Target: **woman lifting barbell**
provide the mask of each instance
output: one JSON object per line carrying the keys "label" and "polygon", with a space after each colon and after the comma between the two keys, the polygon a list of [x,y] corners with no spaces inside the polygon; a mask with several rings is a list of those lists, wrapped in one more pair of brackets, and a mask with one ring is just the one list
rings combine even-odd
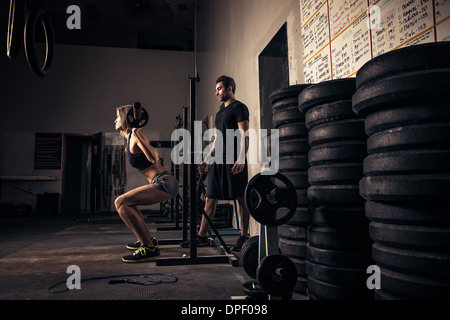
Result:
{"label": "woman lifting barbell", "polygon": [[167,201],[171,199],[177,195],[179,191],[179,185],[177,180],[168,172],[164,168],[161,163],[157,150],[151,146],[143,133],[138,129],[132,127],[127,120],[127,115],[134,106],[128,105],[117,109],[117,117],[115,121],[115,129],[121,133],[127,140],[127,147],[126,152],[131,166],[135,168],[148,180],[150,184],[132,190],[118,197],[115,202],[116,209],[121,218],[128,227],[136,236],[138,240],[134,243],[126,245],[128,249],[135,250],[134,254],[121,258],[125,262],[130,263],[155,261],[160,254],[156,238],[152,238],[149,230],[146,225],[144,217],[137,206],[147,205],[151,205]]}

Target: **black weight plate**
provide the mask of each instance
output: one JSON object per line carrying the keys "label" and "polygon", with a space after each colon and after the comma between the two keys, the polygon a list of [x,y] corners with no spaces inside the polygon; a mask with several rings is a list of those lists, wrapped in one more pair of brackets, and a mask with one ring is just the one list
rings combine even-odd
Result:
{"label": "black weight plate", "polygon": [[424,124],[412,125],[390,129],[378,132],[370,136],[367,140],[367,148],[369,154],[379,153],[389,151],[396,151],[416,149],[450,149],[450,123],[437,123],[435,124]]}
{"label": "black weight plate", "polygon": [[245,294],[251,298],[264,300],[268,298],[267,294],[256,281],[247,281],[242,285],[242,289]]}
{"label": "black weight plate", "polygon": [[298,102],[298,99],[295,97],[291,98],[289,98],[280,100],[276,102],[272,105],[272,113],[274,114],[280,111],[285,108],[293,107],[297,106]]}
{"label": "black weight plate", "polygon": [[331,163],[354,162],[362,162],[367,156],[367,145],[366,141],[350,141],[341,141],[322,144],[317,145],[311,148],[308,155],[308,160],[311,166]]}
{"label": "black weight plate", "polygon": [[278,242],[279,248],[282,254],[287,256],[290,257],[301,259],[305,259],[306,257],[306,250],[307,242],[306,240],[302,241],[297,241],[288,239],[280,238],[279,237]]}
{"label": "black weight plate", "polygon": [[[297,207],[295,212],[293,216],[286,224],[296,226],[309,226],[310,222],[310,211],[308,207],[299,207],[301,206]],[[298,189],[297,192],[298,194]]]}
{"label": "black weight plate", "polygon": [[414,100],[425,99],[429,99],[431,104],[432,101],[447,100],[449,96],[448,85],[450,81],[450,69],[438,69],[408,73],[381,79],[373,83],[367,84],[356,91],[352,98],[353,109],[359,117],[363,117],[379,108],[391,103],[404,104]]}
{"label": "black weight plate", "polygon": [[398,224],[423,225],[450,226],[450,206],[445,204],[440,206],[436,204],[431,205],[428,203],[421,204],[417,203],[414,204],[410,203],[386,203],[370,201],[366,201],[365,206],[365,211],[366,215],[371,221]]}
{"label": "black weight plate", "polygon": [[256,270],[259,263],[258,256],[259,258],[259,236],[253,236],[247,240],[244,244],[241,249],[241,264],[246,273],[252,278],[256,280]]}
{"label": "black weight plate", "polygon": [[360,228],[362,227],[368,230],[368,226],[371,221],[366,217],[364,207],[362,204],[361,206],[353,207],[329,206],[320,206],[315,208],[311,215],[311,223],[317,226],[324,226],[354,228]]}
{"label": "black weight plate", "polygon": [[364,177],[360,182],[360,194],[365,200],[384,201],[391,201],[400,202],[405,201],[414,202],[428,202],[432,201],[449,203],[450,199],[450,174],[428,174],[426,175],[403,175],[381,176]]}
{"label": "black weight plate", "polygon": [[291,257],[289,257],[296,267],[297,273],[298,276],[302,276],[305,277],[306,275],[306,260],[304,259],[299,259]]}
{"label": "black weight plate", "polygon": [[294,287],[293,292],[305,295],[307,294],[307,277],[305,276],[298,275],[297,280],[297,282],[295,288]]}
{"label": "black weight plate", "polygon": [[298,122],[291,123],[284,125],[283,125],[278,128],[279,132],[279,140],[282,141],[290,139],[304,138],[308,138],[308,131],[303,120]]}
{"label": "black weight plate", "polygon": [[427,173],[450,173],[450,150],[413,150],[409,151],[404,151],[373,154],[368,156],[364,161],[364,174],[368,176],[388,174],[407,174],[412,173],[416,174]]}
{"label": "black weight plate", "polygon": [[329,185],[352,184],[358,184],[363,176],[363,163],[338,163],[336,164],[330,164],[311,166],[308,171],[308,179],[309,183],[313,186],[318,185]]}
{"label": "black weight plate", "polygon": [[293,185],[295,189],[305,189],[309,187],[308,176],[307,171],[294,171],[290,172],[284,172],[282,173],[285,177],[289,179],[289,180]]}
{"label": "black weight plate", "polygon": [[389,151],[396,151],[416,149],[450,149],[450,123],[434,123],[432,124],[420,124],[394,128],[378,132],[370,136],[367,140],[367,146],[369,154],[379,153]]}
{"label": "black weight plate", "polygon": [[362,66],[357,73],[356,78],[356,86],[359,88],[367,83],[375,81],[380,78],[396,74],[408,72],[416,70],[426,70],[438,68],[450,68],[450,61],[448,58],[450,55],[450,42],[436,42],[416,45],[399,49],[385,53],[374,58],[369,61]]}
{"label": "black weight plate", "polygon": [[293,154],[295,155],[284,156],[280,156],[279,161],[279,170],[280,172],[289,171],[298,171],[307,170],[310,166],[308,162],[308,155],[306,154]]}
{"label": "black weight plate", "polygon": [[348,78],[346,79],[339,79],[321,82],[321,83],[313,85],[303,90],[298,96],[298,104],[299,108],[304,114],[311,108],[318,105],[335,101],[351,99],[356,90],[356,78]]}
{"label": "black weight plate", "polygon": [[298,122],[304,119],[304,117],[301,113],[296,106],[294,107],[290,107],[282,109],[272,115],[273,124],[276,129],[283,125],[285,125],[291,123]]}
{"label": "black weight plate", "polygon": [[367,137],[364,130],[364,120],[360,119],[355,119],[351,120],[345,120],[328,123],[323,124],[316,126],[310,130],[308,135],[309,143],[311,147],[330,142],[340,141],[347,140],[351,140],[366,141]]}
{"label": "black weight plate", "polygon": [[340,267],[332,265],[327,265],[311,261],[306,258],[306,271],[309,277],[316,279],[329,283],[346,286],[352,287],[363,288],[367,289],[366,282],[368,276],[366,272],[366,268],[350,268]]}
{"label": "black weight plate", "polygon": [[364,229],[327,227],[311,225],[308,229],[308,240],[311,245],[318,248],[339,250],[346,251],[365,251],[370,252],[373,241],[369,238],[369,232],[368,228]]}
{"label": "black weight plate", "polygon": [[395,295],[403,296],[409,299],[431,300],[442,299],[448,300],[450,296],[450,281],[448,278],[434,277],[427,277],[413,274],[397,272],[384,267],[380,267],[381,271],[381,289],[391,292]]}
{"label": "black weight plate", "polygon": [[377,265],[384,266],[394,270],[408,272],[450,277],[450,252],[437,252],[412,250],[397,248],[382,245],[378,243],[375,243],[372,248],[373,257],[377,264]]}
{"label": "black weight plate", "polygon": [[364,199],[360,196],[359,187],[358,185],[326,185],[324,186],[311,186],[308,190],[308,198],[310,202],[315,204],[330,205],[359,205],[364,203]]}
{"label": "black weight plate", "polygon": [[306,112],[305,117],[305,124],[308,129],[320,124],[335,121],[357,118],[357,115],[353,112],[352,107],[352,100],[340,100],[342,101],[337,101],[319,105],[311,108]]}
{"label": "black weight plate", "polygon": [[366,268],[369,266],[374,264],[370,250],[360,251],[337,250],[333,249],[324,249],[313,246],[311,243],[308,243],[307,248],[307,257],[310,261],[319,263],[327,265],[331,265],[340,267],[357,268]]}
{"label": "black weight plate", "polygon": [[277,89],[271,92],[269,96],[269,99],[273,105],[276,101],[283,99],[295,97],[298,97],[301,91],[310,86],[312,85],[310,84],[296,84],[298,85],[293,85],[286,87]]}
{"label": "black weight plate", "polygon": [[285,224],[285,225],[278,226],[278,235],[280,238],[297,241],[306,241],[307,239],[307,229],[306,227],[294,226]]}
{"label": "black weight plate", "polygon": [[294,139],[284,140],[279,142],[279,156],[294,155],[303,155],[307,156],[308,153],[310,149],[309,143],[307,138],[302,138],[298,139]]}
{"label": "black weight plate", "polygon": [[419,250],[423,249],[426,250],[448,251],[450,248],[450,228],[446,227],[428,226],[422,226],[400,225],[375,222],[371,222],[369,226],[370,236],[375,242],[386,245],[401,248]]}
{"label": "black weight plate", "polygon": [[365,131],[369,136],[377,132],[398,127],[415,124],[439,122],[450,122],[450,100],[437,101],[429,100],[408,101],[408,103],[402,104],[385,105],[383,108],[378,108],[365,117]]}
{"label": "black weight plate", "polygon": [[297,211],[300,206],[308,206],[309,204],[308,196],[306,187],[303,189],[296,189],[297,197]]}
{"label": "black weight plate", "polygon": [[324,281],[319,280],[309,276],[308,279],[308,291],[311,295],[310,294],[310,298],[314,300],[373,300],[373,292],[367,289],[367,287],[364,288],[344,286],[328,283]]}
{"label": "black weight plate", "polygon": [[[282,297],[291,294],[296,284],[297,278],[297,272],[294,264],[288,257],[278,254],[273,254],[275,255],[266,256],[260,263],[257,269],[257,278],[259,283],[264,290],[271,295]],[[278,273],[276,270],[282,270]]]}

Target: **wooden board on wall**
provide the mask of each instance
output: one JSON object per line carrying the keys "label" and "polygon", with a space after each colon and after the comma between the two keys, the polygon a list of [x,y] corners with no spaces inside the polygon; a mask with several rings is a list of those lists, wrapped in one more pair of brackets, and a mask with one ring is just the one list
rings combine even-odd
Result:
{"label": "wooden board on wall", "polygon": [[300,0],[304,75],[306,83],[317,83],[329,80],[356,76],[357,71],[369,60],[379,55],[399,48],[423,43],[450,40],[450,0]]}

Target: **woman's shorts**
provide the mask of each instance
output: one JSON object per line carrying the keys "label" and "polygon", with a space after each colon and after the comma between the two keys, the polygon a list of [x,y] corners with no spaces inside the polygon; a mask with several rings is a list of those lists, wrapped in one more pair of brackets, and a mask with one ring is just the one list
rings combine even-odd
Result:
{"label": "woman's shorts", "polygon": [[179,191],[179,183],[175,178],[175,177],[168,172],[166,171],[154,177],[153,181],[150,185],[175,197],[178,195]]}

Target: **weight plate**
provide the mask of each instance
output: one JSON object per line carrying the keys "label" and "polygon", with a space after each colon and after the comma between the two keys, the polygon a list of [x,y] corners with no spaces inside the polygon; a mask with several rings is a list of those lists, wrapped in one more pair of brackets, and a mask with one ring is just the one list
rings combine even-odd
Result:
{"label": "weight plate", "polygon": [[358,116],[364,117],[378,108],[392,103],[401,104],[416,100],[429,100],[431,104],[432,101],[447,100],[449,96],[448,85],[450,81],[450,69],[432,69],[434,70],[421,71],[402,74],[382,79],[373,83],[368,84],[358,89],[352,97],[353,109]]}
{"label": "weight plate", "polygon": [[386,105],[373,111],[365,116],[365,131],[369,136],[377,132],[398,127],[416,124],[420,124],[438,122],[450,122],[450,104],[449,100],[440,101],[420,100],[418,101],[408,101],[408,103],[400,104]]}
{"label": "weight plate", "polygon": [[[307,190],[306,188],[304,189],[296,189],[297,197],[297,205],[300,206],[308,206],[309,204],[308,196],[307,194]],[[299,208],[300,207],[297,207],[297,211]],[[291,218],[290,222],[292,220]]]}
{"label": "weight plate", "polygon": [[295,287],[293,290],[293,292],[305,295],[307,295],[307,277],[305,276],[298,276],[297,278],[297,282]]}
{"label": "weight plate", "polygon": [[279,137],[280,141],[288,140],[289,139],[304,138],[308,138],[308,131],[303,120],[298,122],[291,123],[284,125],[283,125],[278,128],[279,132]]}
{"label": "weight plate", "polygon": [[307,229],[306,227],[294,226],[289,225],[285,224],[285,225],[278,226],[278,235],[280,238],[297,241],[302,241],[307,239]]}
{"label": "weight plate", "polygon": [[406,151],[383,153],[369,155],[364,161],[364,175],[369,176],[387,174],[408,174],[412,173],[416,174],[427,173],[450,173],[450,150],[409,150],[411,151]]}
{"label": "weight plate", "polygon": [[134,116],[134,108],[130,109],[127,115],[127,121],[129,125],[133,128],[142,128],[146,126],[149,120],[149,115],[147,111],[143,108],[141,108],[141,118],[139,119],[135,119]]}
{"label": "weight plate", "polygon": [[313,246],[311,243],[308,243],[307,248],[307,257],[310,261],[320,263],[325,265],[329,265],[341,267],[356,268],[366,268],[369,266],[374,264],[370,250],[360,251],[337,250],[333,249],[324,249]]}
{"label": "weight plate", "polygon": [[360,196],[359,185],[326,185],[324,186],[312,186],[308,188],[308,198],[310,202],[315,204],[330,205],[361,205],[364,203],[364,199]]}
{"label": "weight plate", "polygon": [[430,249],[431,250],[448,251],[450,248],[450,227],[422,226],[399,225],[376,222],[371,222],[369,226],[370,237],[376,242],[385,245],[408,249],[419,250],[423,249],[426,250]]}
{"label": "weight plate", "polygon": [[308,129],[310,129],[315,126],[324,123],[342,120],[348,119],[352,119],[357,118],[356,114],[352,110],[352,100],[340,100],[342,101],[337,101],[319,105],[311,108],[305,113],[305,124]]}
{"label": "weight plate", "polygon": [[318,105],[335,101],[351,99],[356,90],[356,78],[348,78],[346,79],[339,79],[321,82],[321,83],[313,85],[303,90],[298,96],[298,105],[301,112],[305,114],[309,109],[313,107]]}
{"label": "weight plate", "polygon": [[332,265],[327,265],[311,261],[306,258],[306,271],[309,277],[316,279],[329,283],[339,285],[352,287],[363,288],[367,289],[366,282],[368,276],[366,272],[366,268],[350,268],[340,267]]}
{"label": "weight plate", "polygon": [[310,167],[308,171],[308,179],[309,183],[313,186],[322,185],[329,185],[352,184],[358,184],[363,176],[363,163],[339,163],[337,164],[332,164],[318,165]]}
{"label": "weight plate", "polygon": [[367,289],[367,287],[363,288],[355,287],[344,286],[328,283],[324,281],[319,280],[312,277],[308,276],[308,292],[314,297],[311,299],[318,300],[373,300],[373,292]]}
{"label": "weight plate", "polygon": [[296,107],[298,103],[298,99],[295,97],[291,98],[289,98],[280,100],[276,102],[272,105],[272,113],[274,114],[280,111],[285,108],[294,107]]}
{"label": "weight plate", "polygon": [[438,68],[450,68],[450,62],[448,58],[450,55],[450,42],[435,42],[406,47],[385,53],[374,58],[364,64],[357,73],[356,78],[356,85],[358,89],[367,83],[376,81],[380,78],[395,74],[408,72],[416,70],[428,70]]}
{"label": "weight plate", "polygon": [[357,207],[326,206],[316,207],[311,215],[311,223],[317,226],[328,226],[352,228],[360,228],[362,227],[368,230],[368,226],[370,221],[365,215],[364,205]]}
{"label": "weight plate", "polygon": [[404,297],[402,297],[398,295],[395,295],[382,289],[376,289],[378,290],[374,290],[374,300],[408,300]]}
{"label": "weight plate", "polygon": [[364,130],[364,120],[360,119],[355,119],[351,120],[345,120],[322,124],[314,127],[310,130],[308,135],[309,143],[311,147],[326,143],[347,140],[351,140],[366,141],[367,137]]}
{"label": "weight plate", "polygon": [[[293,216],[287,223],[288,225],[299,226],[309,226],[310,222],[310,215],[309,208],[307,207],[302,207],[298,206]],[[299,189],[298,191],[297,189],[297,195],[298,193]],[[307,195],[306,198],[307,200]]]}
{"label": "weight plate", "polygon": [[283,125],[300,121],[304,119],[304,117],[301,113],[296,106],[294,107],[290,107],[282,109],[275,113],[274,113],[272,118],[274,127],[278,128]]}
{"label": "weight plate", "polygon": [[364,199],[378,201],[389,201],[400,202],[404,201],[413,202],[427,202],[431,201],[442,202],[446,202],[450,201],[449,195],[450,185],[450,174],[429,174],[425,175],[403,175],[381,176],[364,177],[360,183],[360,194]]}
{"label": "weight plate", "polygon": [[268,298],[267,294],[256,281],[247,281],[242,285],[242,289],[245,294],[251,298],[264,300]]}
{"label": "weight plate", "polygon": [[283,172],[283,174],[293,185],[295,189],[306,189],[310,186],[308,180],[308,176],[307,171],[295,171],[290,172]]}
{"label": "weight plate", "polygon": [[311,148],[308,155],[308,160],[311,166],[331,163],[354,162],[361,162],[368,156],[367,149],[367,145],[366,141],[337,141],[339,142],[334,142],[322,144],[317,145]]}
{"label": "weight plate", "polygon": [[259,236],[253,236],[248,239],[243,245],[241,249],[241,264],[246,273],[252,278],[256,280],[256,270],[259,263]]}
{"label": "weight plate", "polygon": [[304,259],[306,258],[306,251],[307,241],[298,241],[281,238],[279,238],[278,241],[279,248],[281,253],[286,256],[295,258]]}
{"label": "weight plate", "polygon": [[289,171],[298,171],[307,170],[310,166],[308,162],[308,155],[306,154],[302,155],[296,154],[288,156],[280,156],[279,161],[279,170],[280,172]]}
{"label": "weight plate", "polygon": [[438,277],[427,277],[415,274],[397,272],[384,267],[380,267],[381,271],[381,275],[380,280],[382,289],[391,292],[395,295],[400,295],[410,299],[430,300],[443,299],[447,300],[450,295],[450,281],[448,278]]}
{"label": "weight plate", "polygon": [[298,97],[301,91],[310,86],[312,85],[310,84],[296,84],[298,85],[293,85],[286,87],[277,89],[271,92],[269,96],[269,99],[273,105],[278,100],[294,97]]}
{"label": "weight plate", "polygon": [[434,123],[432,124],[422,124],[412,125],[390,129],[378,132],[370,136],[367,140],[367,146],[369,154],[379,153],[389,151],[396,151],[416,149],[450,149],[450,123]]}
{"label": "weight plate", "polygon": [[306,260],[304,259],[299,259],[291,257],[289,257],[296,267],[297,272],[297,276],[301,276],[305,277],[307,275],[306,272]]}
{"label": "weight plate", "polygon": [[272,176],[266,176],[259,174],[252,178],[246,187],[244,201],[250,213],[255,220],[260,223],[267,226],[278,226],[283,224],[290,220],[295,212],[297,204],[297,196],[295,187],[287,177],[280,173]]}
{"label": "weight plate", "polygon": [[294,155],[303,155],[307,156],[308,153],[310,149],[309,143],[307,138],[302,138],[298,139],[294,139],[284,140],[279,142],[279,156]]}
{"label": "weight plate", "polygon": [[412,273],[419,273],[433,275],[450,277],[450,252],[438,252],[426,251],[410,250],[385,246],[379,243],[375,243],[372,248],[373,257],[377,264],[378,265],[385,266],[394,270]]}
{"label": "weight plate", "polygon": [[311,225],[308,229],[308,240],[311,245],[318,248],[339,250],[346,251],[365,251],[370,252],[373,241],[369,238],[369,232],[368,228],[364,229],[327,227]]}
{"label": "weight plate", "polygon": [[427,203],[422,204],[418,203],[386,203],[370,201],[366,201],[365,206],[365,214],[371,221],[398,224],[423,225],[450,226],[450,208],[447,204],[439,205],[435,204],[431,205]]}
{"label": "weight plate", "polygon": [[288,257],[278,254],[267,256],[262,260],[257,269],[257,278],[260,285],[267,293],[271,295],[283,297],[291,294],[296,284],[297,278],[297,273],[296,268],[292,261]]}

